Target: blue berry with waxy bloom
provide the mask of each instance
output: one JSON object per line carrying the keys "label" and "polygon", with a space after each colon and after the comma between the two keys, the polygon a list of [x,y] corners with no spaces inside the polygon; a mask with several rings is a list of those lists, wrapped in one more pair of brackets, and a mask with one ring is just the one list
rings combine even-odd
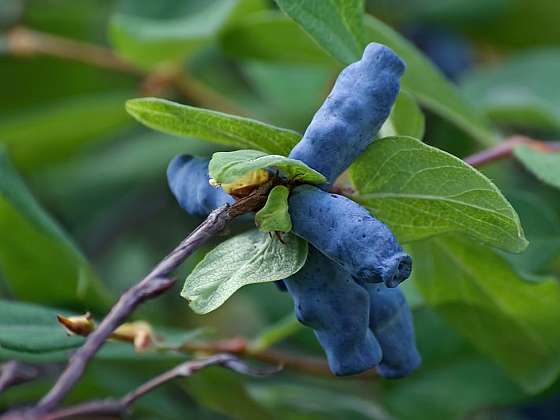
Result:
{"label": "blue berry with waxy bloom", "polygon": [[380,344],[383,354],[382,360],[377,369],[383,377],[392,379],[407,376],[421,365],[421,357],[416,347],[414,329],[411,311],[403,293],[400,288],[388,288],[381,284],[370,284],[360,283],[369,292],[370,312],[370,327]]}
{"label": "blue berry with waxy bloom", "polygon": [[374,43],[367,46],[361,59],[345,68],[338,77],[330,94],[314,116],[302,139],[292,150],[289,157],[302,161],[325,176],[330,184],[368,147],[389,115],[400,88],[400,79],[405,69],[405,63],[388,47]]}
{"label": "blue berry with waxy bloom", "polygon": [[369,327],[369,296],[366,290],[356,283],[347,272],[310,246],[306,263],[301,270],[283,281],[293,299],[297,319],[303,324],[313,329],[318,340],[326,354],[330,369],[335,374],[340,376],[360,373],[378,365],[382,356],[380,346]]}
{"label": "blue berry with waxy bloom", "polygon": [[293,232],[309,242],[326,256],[337,263],[357,279],[367,282],[383,282],[389,287],[395,287],[410,276],[412,263],[411,257],[403,251],[393,234],[387,226],[369,214],[367,210],[355,202],[343,196],[326,192],[314,186],[302,185],[293,190],[289,199],[289,210],[293,226]]}
{"label": "blue berry with waxy bloom", "polygon": [[170,163],[167,170],[167,176],[169,185],[171,190],[181,207],[186,210],[189,214],[196,216],[205,217],[213,210],[227,203],[232,204],[235,200],[220,188],[215,188],[209,184],[208,165],[209,159],[198,158],[187,155],[178,155]]}

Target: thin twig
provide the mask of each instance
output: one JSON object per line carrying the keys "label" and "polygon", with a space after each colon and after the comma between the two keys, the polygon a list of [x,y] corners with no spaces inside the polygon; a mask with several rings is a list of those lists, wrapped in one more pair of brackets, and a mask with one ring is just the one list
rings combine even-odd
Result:
{"label": "thin twig", "polygon": [[25,56],[30,56],[40,54],[76,61],[137,76],[146,77],[146,72],[130,63],[123,60],[117,56],[109,49],[99,46],[86,43],[81,41],[77,41],[59,36],[33,30],[19,26],[7,32],[7,37],[8,51],[16,55]]}
{"label": "thin twig", "polygon": [[16,361],[9,361],[0,366],[0,393],[12,386],[31,381],[37,378],[41,374],[41,370],[36,366],[23,363]]}
{"label": "thin twig", "polygon": [[54,412],[36,417],[42,420],[59,420],[71,418],[83,418],[87,416],[97,416],[95,417],[107,416],[120,417],[127,414],[134,402],[164,384],[180,377],[188,377],[203,369],[211,366],[218,365],[223,367],[245,375],[258,376],[264,376],[275,373],[278,369],[271,369],[261,370],[253,368],[231,355],[222,353],[211,356],[203,359],[187,361],[157,376],[130,392],[120,399],[108,399],[88,402],[59,410]]}
{"label": "thin twig", "polygon": [[[241,337],[237,337],[229,339],[206,342],[185,342],[173,350],[206,354],[214,354],[224,352],[235,354],[239,356],[248,357],[264,363],[278,365],[296,372],[328,377],[332,377],[332,374],[326,361],[322,358],[318,358],[310,356],[304,356],[288,353],[284,351],[272,349],[252,349],[245,338]],[[372,370],[363,373],[354,377],[363,379],[377,376],[376,372]]]}
{"label": "thin twig", "polygon": [[153,71],[149,72],[121,58],[108,48],[51,34],[44,32],[30,29],[19,25],[7,32],[6,39],[7,51],[12,54],[22,56],[44,55],[54,57],[76,61],[97,67],[129,74],[143,79],[142,86],[145,94],[153,96],[165,91],[169,87],[173,89],[180,95],[198,105],[237,115],[249,116],[250,112],[232,101],[202,82],[194,78],[178,66],[170,65],[158,67]]}
{"label": "thin twig", "polygon": [[[181,344],[170,346],[158,339],[157,333],[146,321],[137,321],[133,323],[123,324],[109,337],[115,340],[131,343],[139,351],[144,351],[151,348],[161,351],[167,351],[191,353],[202,355],[209,355],[221,353],[230,353],[238,356],[251,358],[266,363],[281,366],[299,373],[331,377],[332,374],[326,361],[322,358],[297,355],[278,350],[269,349],[270,345],[291,333],[287,331],[280,337],[276,337],[271,341],[269,337],[266,343],[262,342],[257,345],[243,337],[236,337],[227,339],[208,341],[187,341]],[[67,317],[59,315],[59,321],[67,332],[74,335],[80,335],[86,337],[91,334],[95,327],[95,322],[86,315],[76,317]],[[302,328],[291,315],[288,319],[298,325],[288,329],[293,332]],[[369,371],[359,377],[366,378],[377,376],[374,371]],[[126,328],[127,333],[118,333],[122,328]],[[142,345],[138,344],[139,338]]]}
{"label": "thin twig", "polygon": [[212,212],[203,223],[199,226],[154,268],[145,278],[122,295],[106,317],[88,337],[85,343],[72,355],[66,368],[53,387],[28,414],[33,415],[43,415],[54,410],[71,390],[82,376],[88,364],[110,335],[133,311],[141,302],[155,297],[167,290],[174,284],[174,279],[170,278],[170,274],[190,255],[211,237],[223,230],[225,226],[237,216],[260,208],[265,202],[270,185],[262,186],[243,199],[230,206],[226,205]]}
{"label": "thin twig", "polygon": [[486,164],[494,162],[503,159],[511,157],[516,146],[521,145],[526,145],[537,150],[544,152],[551,153],[560,151],[560,142],[546,142],[519,135],[515,135],[505,140],[499,144],[493,147],[464,158],[465,162],[475,167],[480,167]]}

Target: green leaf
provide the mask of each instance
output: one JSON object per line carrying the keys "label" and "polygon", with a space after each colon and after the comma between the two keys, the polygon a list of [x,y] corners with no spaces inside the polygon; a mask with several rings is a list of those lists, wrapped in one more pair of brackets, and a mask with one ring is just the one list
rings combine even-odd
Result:
{"label": "green leaf", "polygon": [[[130,343],[112,341],[108,341],[96,355],[96,360],[123,362],[154,362],[169,361],[179,363],[185,360],[185,354],[174,351],[147,351],[138,353]],[[70,349],[80,347],[83,343],[85,338],[75,336],[71,338],[79,339],[74,346],[60,350],[31,352],[7,349],[0,345],[0,361],[16,360],[31,363],[67,363]]]}
{"label": "green leaf", "polygon": [[[299,65],[249,60],[240,63],[244,76],[258,97],[258,101],[251,109],[258,113],[264,121],[272,121],[283,127],[305,127],[309,122],[310,118],[324,101],[325,87],[332,83],[334,71],[328,68],[311,65]],[[267,102],[267,107],[262,106],[263,102]]]}
{"label": "green leaf", "polygon": [[474,344],[477,349],[490,357],[517,383],[530,393],[538,392],[554,382],[560,372],[560,304],[560,284],[554,280],[537,283],[529,283],[520,278],[505,259],[490,249],[456,237],[445,237],[412,245],[412,252],[415,263],[415,280],[427,303],[435,308],[461,334]]}
{"label": "green leaf", "polygon": [[553,153],[540,151],[526,145],[520,145],[515,147],[514,152],[515,156],[522,162],[524,166],[540,180],[547,184],[560,189],[560,152]]}
{"label": "green leaf", "polygon": [[[172,158],[177,155],[184,153],[196,156],[211,156],[214,152],[227,149],[223,146],[186,138],[179,141],[175,138],[156,132],[150,132],[140,135],[135,135],[125,141],[116,142],[109,147],[68,161],[64,163],[34,173],[32,179],[33,185],[50,199],[54,197],[61,200],[85,200],[90,197],[92,191],[98,192],[106,190],[114,191],[117,187],[128,191],[131,185],[138,184],[145,185],[156,180],[160,180]],[[103,176],[98,175],[103,172]]]}
{"label": "green leaf", "polygon": [[365,21],[367,40],[385,44],[394,50],[407,63],[407,69],[402,80],[402,86],[415,96],[422,105],[459,127],[473,137],[481,144],[487,146],[495,144],[497,140],[494,134],[489,127],[488,123],[478,112],[475,108],[464,99],[453,84],[445,78],[441,72],[413,45],[392,28],[374,17],[367,15]]}
{"label": "green leaf", "polygon": [[[282,419],[287,413],[296,415],[292,419],[320,419],[324,420],[345,419],[356,419],[387,420],[392,418],[381,405],[381,404],[373,399],[347,389],[335,389],[333,384],[326,385],[317,384],[311,386],[293,381],[285,383],[266,383],[262,381],[250,385],[249,392],[255,399],[275,412],[283,414]],[[301,413],[299,417],[296,413]]]}
{"label": "green leaf", "polygon": [[237,373],[218,367],[211,367],[198,373],[182,383],[189,395],[199,404],[225,416],[230,419],[243,420],[257,420],[268,419],[273,420],[277,419],[274,412],[267,409],[261,405],[247,392],[243,377]]}
{"label": "green leaf", "polygon": [[405,25],[412,20],[426,26],[432,24],[436,26],[442,25],[453,31],[462,31],[464,25],[468,25],[470,34],[471,27],[476,25],[476,29],[493,27],[496,19],[503,16],[512,2],[505,0],[451,0],[443,2],[439,0],[401,0],[397,8],[391,0],[376,1],[370,9],[387,21]]}
{"label": "green leaf", "polygon": [[255,216],[255,221],[260,231],[265,232],[289,232],[292,228],[292,224],[288,209],[288,203],[289,189],[282,185],[278,185],[271,190],[267,198],[267,201],[264,207],[257,212]]}
{"label": "green leaf", "polygon": [[[81,346],[84,342],[84,338],[80,336],[69,336],[57,320],[57,315],[62,314],[70,317],[67,310],[59,310],[34,304],[11,301],[0,299],[0,360],[11,358],[19,360],[26,360],[63,361],[67,360],[67,352],[58,353],[62,350],[67,350]],[[186,342],[201,339],[205,333],[204,329],[188,330],[154,327],[158,337],[158,343],[163,347],[149,357],[147,352],[139,355],[130,343],[111,342],[107,344],[99,355],[101,359],[130,360],[144,356],[148,359],[156,360],[165,358],[163,349],[175,348]],[[177,353],[173,351],[169,353]]]}
{"label": "green leaf", "polygon": [[[387,25],[371,16],[365,15],[365,41],[382,43],[393,49],[407,64],[407,69],[402,80],[402,87],[415,96],[422,105],[459,127],[483,145],[487,146],[494,145],[497,141],[496,137],[485,118],[459,93],[454,85],[414,46],[397,32]],[[222,43],[227,52],[238,57],[275,61],[307,63],[325,63],[319,48],[312,49],[299,34],[278,16],[257,14],[241,21],[223,36]],[[328,42],[321,45],[329,52]],[[324,39],[314,38],[320,44]],[[307,46],[300,52],[301,44]],[[305,28],[312,35],[311,29]],[[272,32],[267,34],[269,27]]]}
{"label": "green leaf", "polygon": [[36,353],[70,349],[79,346],[83,341],[83,337],[68,336],[64,329],[58,324],[56,316],[59,311],[28,303],[22,303],[0,300],[0,348],[21,352]]}
{"label": "green leaf", "polygon": [[209,164],[209,175],[219,184],[225,184],[232,183],[249,173],[262,169],[274,168],[280,171],[290,180],[294,179],[304,183],[315,184],[322,184],[326,182],[326,178],[323,175],[309,167],[301,161],[277,155],[271,155],[255,150],[240,150],[229,152],[215,152]]}
{"label": "green leaf", "polygon": [[285,340],[303,330],[306,327],[297,320],[293,311],[290,311],[289,314],[271,324],[267,325],[264,329],[259,332],[258,336],[254,338],[250,344],[250,351],[258,352],[263,351],[280,342]]}
{"label": "green leaf", "polygon": [[21,112],[4,113],[0,121],[0,143],[6,144],[11,156],[19,168],[30,170],[56,162],[62,161],[66,158],[81,151],[87,145],[101,140],[109,134],[117,133],[130,124],[130,120],[122,108],[122,103],[131,96],[132,91],[128,92],[95,94],[52,101],[45,105],[29,107],[26,111]]}
{"label": "green leaf", "polygon": [[270,11],[252,14],[233,25],[222,33],[220,37],[220,45],[226,53],[236,58],[256,58],[261,60],[291,64],[308,64],[336,66],[336,62],[312,40],[305,33],[300,27],[281,13]]}
{"label": "green leaf", "polygon": [[42,210],[9,162],[6,155],[0,150],[0,270],[14,296],[25,300],[59,304],[67,303],[86,302],[89,308],[98,307],[106,301],[106,292],[87,261],[74,244],[55,222]]}
{"label": "green leaf", "polygon": [[526,248],[527,243],[517,214],[496,186],[482,174],[461,160],[443,151],[427,145],[412,137],[394,137],[377,140],[365,151],[351,167],[351,178],[357,190],[354,199],[364,205],[377,217],[389,225],[402,242],[408,242],[448,232],[462,232],[487,244],[512,252],[520,252]]}
{"label": "green leaf", "polygon": [[557,81],[560,70],[560,49],[549,48],[532,51],[514,56],[490,67],[482,68],[468,75],[462,84],[463,90],[469,99],[491,118],[498,123],[511,126],[515,128],[532,128],[553,130],[560,133],[560,87]]}
{"label": "green leaf", "polygon": [[226,240],[208,253],[187,278],[181,296],[190,301],[190,306],[196,313],[205,314],[219,307],[234,293],[243,286],[255,283],[270,282],[283,279],[297,272],[304,265],[307,255],[307,243],[292,234],[285,234],[282,242],[271,235],[253,230]]}
{"label": "green leaf", "polygon": [[157,98],[141,98],[127,101],[126,109],[135,119],[149,127],[162,132],[179,136],[190,137],[240,148],[255,148],[271,154],[287,155],[302,136],[297,132],[272,126],[258,121],[200,108],[183,105]]}
{"label": "green leaf", "polygon": [[405,91],[401,90],[391,112],[390,116],[382,126],[379,133],[379,137],[402,136],[409,136],[421,139],[423,138],[425,129],[425,118],[423,113],[415,100],[410,94]]}
{"label": "green leaf", "polygon": [[556,195],[548,200],[532,191],[519,188],[513,188],[504,192],[519,215],[526,235],[530,243],[526,250],[520,254],[505,254],[506,259],[523,274],[542,272],[545,267],[552,259],[560,254],[560,218],[555,209]]}
{"label": "green leaf", "polygon": [[[495,5],[489,7],[490,0],[484,0],[476,16],[470,23],[478,22],[486,24],[476,24],[469,28],[469,33],[474,34],[477,39],[481,40],[499,50],[509,51],[514,48],[523,49],[530,49],[540,45],[545,46],[559,45],[560,39],[560,28],[557,24],[557,18],[560,14],[560,3],[548,0],[519,0],[515,1],[491,0]],[[481,17],[484,10],[494,12],[485,19]],[[471,6],[471,0],[466,3]]]}
{"label": "green leaf", "polygon": [[414,320],[417,346],[422,358],[422,365],[414,374],[404,380],[383,382],[383,400],[396,419],[403,420],[422,420],[436,418],[459,420],[469,418],[471,414],[482,407],[504,406],[526,399],[525,393],[507,377],[505,373],[489,359],[475,350],[469,342],[453,331],[441,317],[428,308],[414,311]]}
{"label": "green leaf", "polygon": [[149,67],[163,61],[180,61],[207,44],[213,39],[225,23],[236,5],[236,0],[215,0],[211,2],[204,0],[179,1],[175,0],[160,0],[156,2],[140,2],[132,0],[121,1],[119,11],[111,18],[110,29],[110,38],[117,51],[127,59],[139,65]]}
{"label": "green leaf", "polygon": [[363,22],[364,12],[364,0],[275,0],[281,10],[301,25],[324,48],[341,62],[347,64],[356,61],[361,55],[362,51],[365,46]]}
{"label": "green leaf", "polygon": [[[23,9],[23,4],[21,0],[5,0],[2,5],[3,6],[0,12],[0,28],[4,29],[13,25],[16,25],[21,18],[22,13]],[[0,42],[0,54],[4,53],[4,49],[9,47],[4,43],[6,42],[3,38]]]}

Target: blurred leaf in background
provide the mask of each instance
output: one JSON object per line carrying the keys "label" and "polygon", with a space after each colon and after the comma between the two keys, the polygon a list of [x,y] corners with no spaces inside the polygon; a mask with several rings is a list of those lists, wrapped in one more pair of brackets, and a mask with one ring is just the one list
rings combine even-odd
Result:
{"label": "blurred leaf in background", "polygon": [[180,2],[175,0],[165,0],[156,2],[120,1],[117,11],[112,17],[110,32],[112,41],[116,49],[126,58],[142,66],[152,66],[169,61],[174,62],[185,59],[195,51],[211,41],[232,12],[237,2],[235,0],[197,1]]}
{"label": "blurred leaf in background", "polygon": [[94,273],[92,268],[72,241],[52,219],[42,210],[9,162],[5,153],[0,150],[0,269],[8,285],[11,294],[21,299],[58,304],[69,304],[78,300],[92,308],[97,308],[106,301],[107,296],[99,280]]}
{"label": "blurred leaf in background", "polygon": [[424,298],[432,306],[436,307],[453,326],[482,352],[489,355],[518,383],[527,391],[534,393],[552,385],[560,370],[560,337],[555,326],[560,320],[560,307],[554,303],[560,299],[560,285],[556,279],[549,279],[538,284],[526,282],[517,275],[503,258],[487,249],[470,242],[452,237],[448,237],[417,244],[413,248],[416,263],[415,280]]}
{"label": "blurred leaf in background", "polygon": [[506,60],[478,70],[469,75],[463,82],[463,90],[472,102],[477,104],[490,118],[500,124],[520,129],[528,128],[546,133],[558,134],[560,130],[560,87],[556,80],[560,70],[560,49],[548,48],[517,54]]}

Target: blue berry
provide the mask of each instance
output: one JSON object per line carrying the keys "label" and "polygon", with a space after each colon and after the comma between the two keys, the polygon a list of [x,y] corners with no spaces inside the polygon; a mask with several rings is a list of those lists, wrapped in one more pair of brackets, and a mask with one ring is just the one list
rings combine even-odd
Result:
{"label": "blue berry", "polygon": [[283,281],[293,299],[297,318],[303,324],[313,329],[318,340],[326,354],[330,369],[336,375],[348,375],[360,373],[378,365],[382,356],[380,346],[369,327],[369,297],[367,291],[355,282],[349,274],[336,264],[326,258],[310,245],[306,263],[301,270]]}
{"label": "blue berry", "polygon": [[232,204],[235,200],[220,188],[215,188],[209,184],[208,165],[210,160],[186,155],[178,155],[170,163],[167,170],[167,176],[169,185],[171,190],[181,207],[186,210],[189,214],[196,216],[205,217],[213,210],[227,203]]}
{"label": "blue berry", "polygon": [[377,369],[384,378],[400,378],[408,375],[420,365],[421,357],[417,350],[415,343],[415,337],[411,311],[400,288],[388,288],[381,284],[361,284],[369,292],[370,312],[370,327],[380,344],[383,354],[381,362]]}
{"label": "blue berry", "polygon": [[387,226],[370,215],[367,210],[355,202],[345,197],[327,192],[309,185],[303,185],[293,189],[289,199],[289,210],[293,226],[293,232],[306,240],[328,257],[339,264],[357,279],[367,282],[384,282],[389,287],[395,287],[410,276],[412,262],[411,257],[405,253],[392,233]]}
{"label": "blue berry", "polygon": [[277,280],[279,281],[275,281],[274,283],[278,290],[282,292],[286,292],[287,290],[287,288],[283,280]]}
{"label": "blue berry", "polygon": [[431,26],[418,26],[405,29],[405,33],[418,48],[422,50],[443,73],[451,80],[456,81],[467,71],[473,67],[473,49],[468,40],[463,37],[459,34],[448,30],[435,28]]}
{"label": "blue berry", "polygon": [[302,139],[292,150],[289,157],[300,160],[325,175],[330,185],[360,155],[373,140],[382,125],[389,115],[400,88],[400,79],[405,69],[405,64],[390,48],[372,42],[366,48],[361,60],[350,65],[341,72],[330,94],[312,119]]}

